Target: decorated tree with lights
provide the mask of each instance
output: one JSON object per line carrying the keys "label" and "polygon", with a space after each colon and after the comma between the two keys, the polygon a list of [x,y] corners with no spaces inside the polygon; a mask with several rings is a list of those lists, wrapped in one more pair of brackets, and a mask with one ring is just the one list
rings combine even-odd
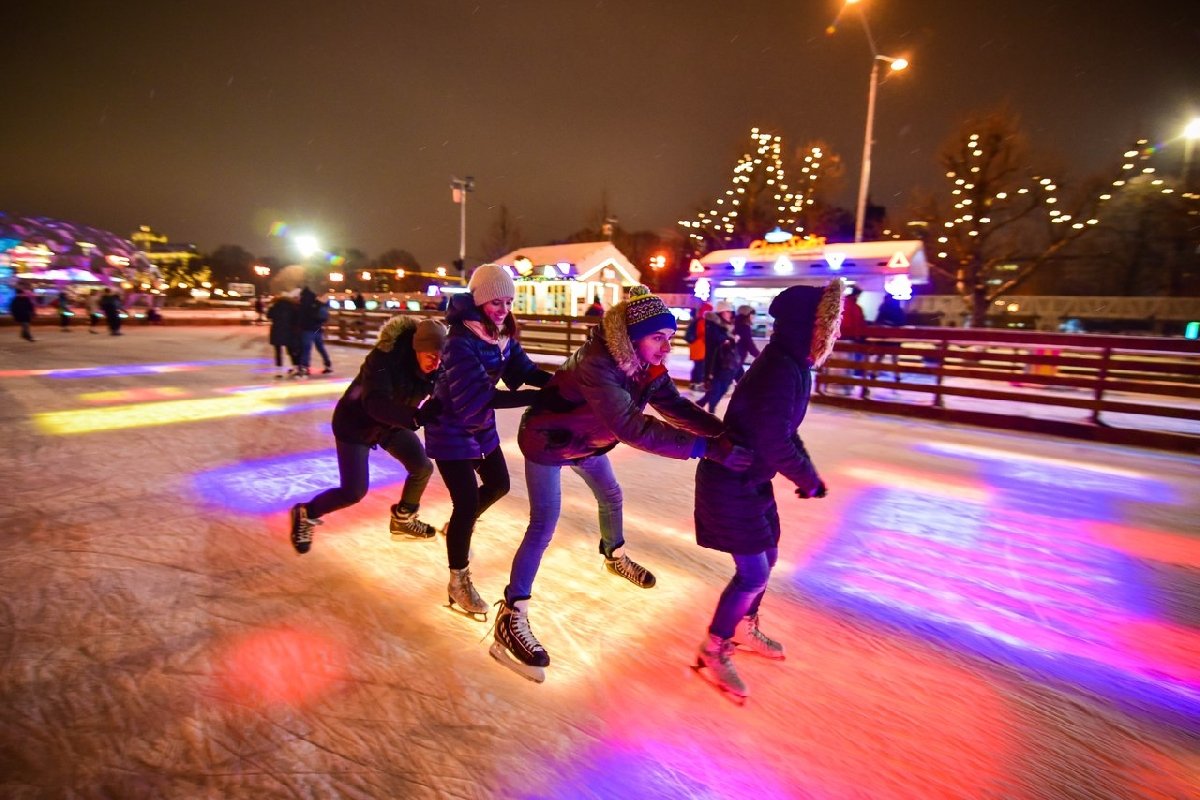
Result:
{"label": "decorated tree with lights", "polygon": [[[811,145],[797,157],[798,166],[793,170],[785,169],[782,138],[753,127],[750,134],[750,145],[738,159],[732,170],[729,188],[710,202],[702,205],[691,220],[680,220],[691,246],[699,253],[717,249],[744,247],[776,227],[790,233],[804,235],[806,214],[814,218],[819,210],[814,208],[822,165],[826,158],[826,149],[819,144]],[[789,185],[789,172],[797,176],[794,186]]]}
{"label": "decorated tree with lights", "polygon": [[[953,281],[956,292],[962,297],[972,325],[983,326],[990,304],[1028,282],[1040,270],[1062,256],[1064,249],[1098,226],[1104,203],[1112,197],[1112,192],[1102,190],[1099,183],[1073,187],[1069,198],[1058,182],[1031,166],[1030,149],[1013,112],[1002,109],[972,117],[943,147],[938,158],[950,183],[948,198],[929,198],[917,213],[932,270]],[[1112,189],[1119,189],[1125,182],[1118,177]],[[1126,161],[1125,172],[1137,167]]]}

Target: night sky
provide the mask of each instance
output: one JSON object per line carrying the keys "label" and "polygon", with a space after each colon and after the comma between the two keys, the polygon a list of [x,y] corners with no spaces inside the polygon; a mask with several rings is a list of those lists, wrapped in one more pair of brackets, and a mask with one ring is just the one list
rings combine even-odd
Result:
{"label": "night sky", "polygon": [[[159,2],[20,2],[6,11],[3,63],[4,128],[0,131],[0,210],[64,218],[126,234],[142,223],[207,250],[232,242],[263,256],[288,252],[267,230],[276,219],[314,232],[326,246],[358,247],[373,256],[390,247],[408,248],[428,267],[458,255],[458,209],[450,202],[449,177],[470,174],[478,184],[468,207],[468,258],[477,257],[494,208],[503,203],[517,216],[529,245],[564,236],[584,226],[605,195],[625,230],[666,230],[724,190],[753,125],[782,134],[789,148],[820,137],[846,160],[847,174],[839,201],[852,208],[859,167],[871,56],[853,9],[832,37],[825,33],[841,2],[740,2],[641,0],[292,2]],[[1145,136],[1179,154],[1181,126],[1200,111],[1200,3],[866,0],[879,52],[911,59],[910,69],[880,85],[871,197],[901,212],[913,187],[937,185],[936,149],[966,114],[1008,100],[1021,115],[1035,147],[1079,177],[1111,166],[1134,137]]]}

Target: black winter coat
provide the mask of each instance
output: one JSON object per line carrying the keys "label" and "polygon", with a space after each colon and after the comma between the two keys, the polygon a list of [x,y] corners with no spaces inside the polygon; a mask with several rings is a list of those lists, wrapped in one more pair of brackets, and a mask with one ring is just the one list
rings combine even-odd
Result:
{"label": "black winter coat", "polygon": [[420,370],[412,344],[417,322],[412,318],[400,316],[392,319],[381,329],[378,343],[367,355],[357,375],[336,405],[333,416],[333,433],[338,440],[369,446],[377,445],[396,429],[418,429],[415,415],[418,407],[431,395],[439,370],[427,375]]}
{"label": "black winter coat", "polygon": [[785,342],[774,336],[740,381],[730,400],[724,422],[732,440],[754,452],[754,460],[748,471],[738,474],[711,460],[701,460],[697,470],[695,505],[696,538],[701,546],[736,554],[756,554],[778,545],[780,526],[771,480],[778,472],[798,487],[814,490],[820,479],[796,431],[806,413],[813,381],[807,354],[792,352]]}
{"label": "black winter coat", "polygon": [[706,381],[717,380],[730,381],[739,376],[741,363],[737,353],[736,345],[729,326],[728,328],[716,312],[707,312],[705,319],[705,363]]}
{"label": "black winter coat", "polygon": [[21,294],[14,297],[10,304],[10,313],[14,320],[19,323],[31,323],[35,315],[35,311],[33,302],[29,295]]}
{"label": "black winter coat", "polygon": [[[668,458],[688,459],[696,448],[698,436],[709,437],[720,435],[723,423],[691,401],[681,397],[665,367],[642,368],[625,329],[623,308],[619,305],[607,313],[586,342],[559,369],[522,418],[518,441],[523,454],[532,462],[548,465],[561,465],[610,451],[619,441]],[[643,414],[647,403],[662,415],[665,421]]]}
{"label": "black winter coat", "polygon": [[297,322],[298,308],[296,303],[289,298],[280,297],[273,302],[267,312],[267,316],[271,323],[269,334],[269,343],[274,346],[293,348],[298,345],[299,337]]}

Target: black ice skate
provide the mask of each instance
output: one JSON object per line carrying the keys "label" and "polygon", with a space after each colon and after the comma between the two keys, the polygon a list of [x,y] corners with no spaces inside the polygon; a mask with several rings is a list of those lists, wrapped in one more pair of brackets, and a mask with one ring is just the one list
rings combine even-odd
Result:
{"label": "black ice skate", "polygon": [[500,607],[494,630],[494,641],[489,650],[490,655],[501,664],[527,679],[540,683],[545,680],[545,668],[550,662],[549,655],[531,631],[528,615],[528,599],[509,604],[505,599],[497,602]]}
{"label": "black ice skate", "polygon": [[322,524],[322,520],[309,518],[304,504],[300,503],[293,505],[290,514],[291,527],[290,535],[293,546],[298,554],[305,554],[310,550],[313,532],[315,526]]}
{"label": "black ice skate", "polygon": [[642,588],[652,588],[656,583],[656,578],[651,572],[625,555],[622,547],[614,551],[611,558],[605,557],[605,566],[608,572],[625,579]]}
{"label": "black ice skate", "polygon": [[392,539],[396,541],[434,541],[437,532],[434,527],[420,520],[417,513],[417,507],[407,505],[403,503],[391,506],[390,532]]}
{"label": "black ice skate", "polygon": [[693,666],[694,671],[739,706],[744,705],[748,694],[748,689],[738,674],[732,662],[735,646],[731,639],[723,639],[711,633],[705,643],[701,645],[696,662]]}
{"label": "black ice skate", "polygon": [[784,645],[763,633],[759,626],[760,619],[758,613],[746,617],[739,623],[735,635],[735,641],[740,649],[756,653],[767,658],[775,660],[782,660],[786,658]]}
{"label": "black ice skate", "polygon": [[469,567],[460,570],[450,569],[450,580],[447,588],[448,596],[448,603],[447,607],[456,612],[480,622],[487,622],[488,606],[482,599],[471,582]]}

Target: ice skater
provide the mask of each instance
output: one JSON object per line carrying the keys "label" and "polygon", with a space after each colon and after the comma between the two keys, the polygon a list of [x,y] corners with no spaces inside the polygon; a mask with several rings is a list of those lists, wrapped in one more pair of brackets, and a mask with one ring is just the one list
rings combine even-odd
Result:
{"label": "ice skater", "polygon": [[[500,663],[539,683],[551,659],[532,632],[527,612],[537,571],[554,534],[561,507],[561,471],[570,466],[594,494],[599,508],[600,553],[608,572],[645,589],[655,586],[655,575],[625,554],[622,492],[607,455],[620,441],[653,454],[679,459],[702,457],[719,460],[731,469],[746,468],[750,455],[724,435],[721,421],[681,396],[665,366],[677,320],[659,297],[640,293],[612,307],[592,330],[589,339],[562,365],[523,416],[517,440],[524,455],[531,520],[514,558],[490,652]],[[664,419],[642,413],[649,403]]]}
{"label": "ice skater", "polygon": [[36,307],[26,287],[18,284],[15,294],[10,303],[9,311],[15,322],[19,325],[21,338],[31,342],[35,341],[31,331],[31,326],[36,313]]}
{"label": "ice skater", "polygon": [[[268,309],[267,314],[270,324],[268,335],[270,344],[273,348],[276,371],[275,378],[280,379],[287,377],[301,377],[302,373],[299,366],[299,344],[298,305],[289,295],[282,294],[275,298]],[[286,351],[291,366],[285,371],[283,355]]]}
{"label": "ice skater", "polygon": [[722,593],[696,662],[697,670],[706,669],[714,684],[741,701],[749,693],[731,661],[737,645],[771,659],[784,659],[784,646],[761,631],[759,610],[778,551],[780,520],[771,482],[778,473],[794,484],[800,498],[823,498],[827,489],[796,431],[804,418],[812,386],[812,370],[821,367],[838,338],[842,307],[843,282],[837,278],[826,287],[792,286],[777,296],[768,309],[775,323],[772,337],[736,387],[723,419],[732,440],[753,450],[753,463],[742,475],[715,461],[701,461],[697,469],[694,517],[697,543],[732,555],[736,572]]}
{"label": "ice skater", "polygon": [[435,528],[419,519],[418,512],[421,498],[434,469],[415,431],[435,417],[440,403],[429,399],[438,373],[447,329],[439,321],[396,316],[382,326],[375,346],[367,355],[358,373],[334,408],[333,425],[341,485],[324,491],[308,502],[295,504],[291,510],[291,543],[299,555],[310,551],[314,528],[330,512],[356,504],[366,496],[369,486],[369,451],[379,445],[408,470],[399,501],[391,507],[390,531],[393,539],[434,540]]}
{"label": "ice skater", "polygon": [[448,593],[449,606],[483,622],[489,609],[472,584],[469,567],[471,541],[476,519],[510,490],[508,469],[496,428],[494,408],[528,403],[526,392],[496,390],[501,379],[513,391],[524,385],[544,386],[552,376],[532,362],[519,343],[517,323],[511,312],[516,286],[506,267],[486,263],[473,272],[466,292],[452,297],[445,317],[451,328],[443,354],[443,374],[436,383],[435,396],[442,402],[442,418],[426,427],[426,445],[449,492],[454,509],[445,530],[449,571]]}

